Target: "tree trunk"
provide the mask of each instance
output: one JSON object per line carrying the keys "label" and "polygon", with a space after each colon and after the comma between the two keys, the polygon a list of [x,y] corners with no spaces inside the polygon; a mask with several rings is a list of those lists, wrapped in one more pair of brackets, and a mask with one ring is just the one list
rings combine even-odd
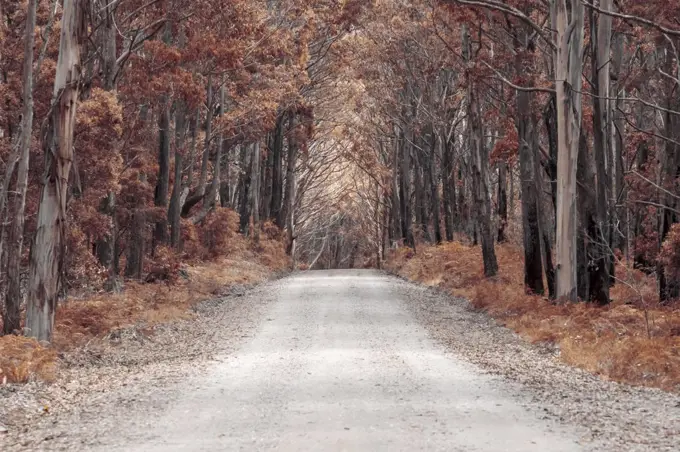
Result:
{"label": "tree trunk", "polygon": [[400,188],[399,181],[399,164],[400,160],[399,153],[399,142],[398,135],[395,134],[395,137],[393,141],[391,185],[391,212],[390,216],[391,222],[391,229],[390,227],[392,241],[390,245],[396,246],[402,236],[401,228],[400,207],[400,201],[399,192]]}
{"label": "tree trunk", "polygon": [[86,17],[88,6],[86,0],[64,0],[61,27],[60,46],[55,78],[52,108],[49,114],[43,145],[46,158],[45,165],[46,172],[43,182],[36,227],[36,232],[31,252],[27,299],[28,300],[26,326],[28,335],[42,341],[51,341],[60,282],[63,265],[67,215],[68,180],[73,159],[73,134],[78,98],[78,92],[81,51],[87,37],[88,28]]}
{"label": "tree trunk", "polygon": [[[553,11],[557,32],[556,37],[557,49],[555,63],[558,142],[557,197],[557,227],[556,248],[557,258],[556,281],[556,295],[558,299],[577,301],[577,270],[576,255],[577,217],[576,201],[577,181],[576,177],[582,114],[581,103],[583,38],[584,28],[584,6],[579,0],[557,0]],[[566,8],[569,1],[571,9]]]}
{"label": "tree trunk", "polygon": [[180,250],[181,227],[180,221],[181,217],[181,211],[182,173],[184,145],[185,119],[186,112],[183,104],[179,103],[177,109],[175,116],[175,141],[174,164],[174,177],[173,188],[168,211],[168,221],[170,225],[170,245],[177,250]]}
{"label": "tree trunk", "polygon": [[415,239],[413,234],[412,225],[411,194],[411,187],[410,148],[404,137],[403,130],[397,144],[401,149],[400,161],[400,185],[399,189],[400,209],[401,226],[402,236],[407,247],[415,248]]}
{"label": "tree trunk", "polygon": [[442,149],[442,186],[444,213],[445,236],[447,241],[449,242],[453,241],[454,228],[453,217],[453,207],[455,204],[455,180],[453,176],[453,169],[451,163],[451,158],[448,140],[444,137],[440,137],[440,145]]}
{"label": "tree trunk", "polygon": [[[296,114],[291,112],[290,117],[291,129],[289,133],[289,143],[287,167],[286,172],[285,197],[283,210],[286,221],[286,227],[290,231],[293,226],[293,211],[295,207],[295,177],[297,160],[298,144],[295,137],[297,125]],[[293,245],[289,240],[289,247]]]}
{"label": "tree trunk", "polygon": [[[193,224],[199,224],[208,215],[211,210],[215,208],[217,202],[217,198],[221,184],[221,177],[222,157],[224,150],[224,138],[221,132],[217,136],[217,151],[213,167],[213,177],[208,191],[203,200],[203,204],[199,213],[191,219]],[[224,114],[224,110],[226,99],[226,95],[224,83],[223,83],[220,89],[220,102],[219,115],[221,118]]]}
{"label": "tree trunk", "polygon": [[286,220],[282,215],[283,185],[283,175],[282,164],[284,128],[286,113],[282,112],[278,117],[274,133],[272,155],[273,162],[272,171],[272,190],[270,210],[271,216],[278,227],[283,228]]}
{"label": "tree trunk", "polygon": [[440,211],[441,213],[441,202],[439,192],[439,180],[436,169],[436,163],[437,135],[432,132],[431,137],[432,142],[430,149],[430,156],[428,160],[428,176],[431,193],[430,195],[433,229],[435,243],[440,244],[442,241]]}
{"label": "tree trunk", "polygon": [[519,154],[521,199],[524,254],[524,281],[526,290],[530,293],[539,294],[544,294],[543,273],[540,240],[540,233],[538,209],[539,195],[540,191],[536,181],[538,176],[535,172],[535,167],[534,163],[535,153],[531,147],[537,145],[535,125],[531,116],[531,92],[517,91],[517,126],[519,142]]}
{"label": "tree trunk", "polygon": [[197,191],[197,195],[201,197],[205,196],[205,191],[207,180],[208,165],[210,158],[210,151],[212,139],[212,124],[214,104],[213,103],[213,91],[212,76],[208,75],[207,100],[206,127],[205,141],[199,183]]}
{"label": "tree trunk", "polygon": [[[609,207],[611,180],[607,172],[606,161],[611,152],[610,147],[609,87],[611,34],[611,16],[600,14],[597,24],[595,20],[595,13],[591,9],[591,28],[598,38],[591,40],[592,53],[595,57],[591,58],[592,78],[595,91],[598,95],[593,97],[593,131],[594,135],[593,148],[596,172],[595,183],[596,219],[595,236],[588,239],[595,241],[597,246],[592,247],[590,258],[594,261],[590,268],[591,272],[592,287],[598,290],[591,290],[591,300],[603,305],[609,303],[610,268],[611,262],[611,226],[609,214]],[[611,0],[601,0],[601,7],[607,10],[611,9]]]}
{"label": "tree trunk", "polygon": [[132,218],[132,227],[127,252],[125,276],[129,278],[135,278],[141,281],[143,267],[144,253],[144,242],[146,226],[146,218],[143,207],[134,210]]}
{"label": "tree trunk", "polygon": [[252,160],[253,158],[252,169],[250,197],[253,228],[253,239],[256,244],[259,244],[260,238],[260,211],[259,207],[260,189],[260,163],[261,159],[260,150],[260,143],[255,141],[252,151],[253,153]]}
{"label": "tree trunk", "polygon": [[[472,186],[475,210],[476,224],[479,228],[484,266],[484,277],[491,277],[497,275],[498,267],[494,246],[494,239],[491,224],[491,209],[488,184],[488,175],[489,155],[483,141],[483,133],[479,106],[477,98],[478,94],[471,79],[472,74],[468,74],[467,88],[468,100],[468,119],[469,137],[471,149],[471,158]],[[471,47],[468,31],[464,29],[463,38],[466,60],[471,57]]]}
{"label": "tree trunk", "polygon": [[250,206],[248,199],[248,194],[250,193],[251,177],[252,172],[251,169],[252,161],[251,156],[247,151],[247,146],[241,144],[240,157],[240,171],[238,191],[238,200],[240,219],[240,230],[243,234],[247,233],[250,214],[249,210]]}
{"label": "tree trunk", "polygon": [[[159,131],[158,178],[156,186],[154,203],[156,207],[167,208],[168,204],[169,179],[170,175],[170,104],[169,99],[163,99],[159,121]],[[166,217],[156,223],[154,235],[154,249],[156,244],[165,244],[168,240],[168,222]]]}
{"label": "tree trunk", "polygon": [[7,256],[7,289],[3,314],[3,334],[11,334],[20,331],[20,308],[22,299],[21,294],[20,271],[25,218],[25,210],[30,151],[32,136],[34,109],[33,96],[33,84],[34,35],[36,19],[37,0],[28,0],[24,48],[23,85],[23,105],[21,135],[19,139],[19,149],[16,188],[11,205],[13,209],[8,217],[14,219],[9,229]]}
{"label": "tree trunk", "polygon": [[497,210],[499,219],[497,240],[500,244],[506,241],[505,229],[506,229],[508,222],[507,191],[507,164],[504,162],[499,162],[498,167],[498,191]]}

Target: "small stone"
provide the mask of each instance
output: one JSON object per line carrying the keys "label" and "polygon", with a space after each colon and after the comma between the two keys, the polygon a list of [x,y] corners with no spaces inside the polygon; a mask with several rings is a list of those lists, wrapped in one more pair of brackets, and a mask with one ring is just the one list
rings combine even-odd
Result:
{"label": "small stone", "polygon": [[9,432],[7,428],[2,424],[0,424],[0,434],[5,434]]}

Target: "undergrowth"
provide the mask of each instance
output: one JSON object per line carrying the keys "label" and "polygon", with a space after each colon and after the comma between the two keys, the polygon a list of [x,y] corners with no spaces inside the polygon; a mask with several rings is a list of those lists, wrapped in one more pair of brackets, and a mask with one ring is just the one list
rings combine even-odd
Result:
{"label": "undergrowth", "polygon": [[235,223],[233,212],[225,210],[216,214],[201,230],[185,229],[184,234],[186,254],[179,257],[166,248],[159,248],[155,260],[149,260],[145,265],[145,272],[149,275],[159,271],[168,277],[150,283],[129,280],[125,282],[124,290],[117,294],[104,292],[73,294],[58,306],[55,322],[54,336],[51,346],[44,346],[32,339],[16,336],[0,336],[0,384],[23,383],[34,380],[53,381],[58,376],[59,353],[87,344],[91,340],[104,338],[117,330],[135,326],[150,332],[154,325],[191,318],[193,314],[190,308],[195,304],[220,295],[224,289],[234,285],[248,285],[263,281],[273,273],[286,270],[290,263],[277,228],[266,223],[258,245],[234,231]]}
{"label": "undergrowth", "polygon": [[454,242],[436,246],[419,248],[417,254],[405,248],[392,252],[387,266],[389,270],[408,279],[444,289],[455,295],[468,299],[474,307],[488,313],[500,323],[514,330],[529,341],[554,343],[559,346],[561,359],[566,363],[585,369],[606,379],[674,391],[680,390],[680,308],[659,306],[654,278],[620,264],[615,271],[620,281],[611,289],[612,305],[603,308],[584,303],[556,305],[545,297],[525,294],[523,279],[523,258],[521,249],[513,245],[497,245],[496,251],[500,269],[498,277],[485,279],[482,272],[483,267],[480,249]]}

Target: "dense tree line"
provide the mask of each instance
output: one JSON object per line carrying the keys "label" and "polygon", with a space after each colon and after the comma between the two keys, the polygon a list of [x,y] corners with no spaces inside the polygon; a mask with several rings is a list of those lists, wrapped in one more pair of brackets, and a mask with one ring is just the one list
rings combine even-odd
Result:
{"label": "dense tree line", "polygon": [[374,189],[362,191],[377,212],[372,226],[362,226],[363,247],[365,256],[404,244],[417,250],[418,242],[434,243],[463,238],[481,246],[485,276],[492,277],[499,271],[494,246],[509,239],[509,221],[519,209],[527,291],[563,300],[584,300],[607,305],[611,286],[625,277],[615,273],[617,263],[627,263],[657,277],[661,302],[678,299],[678,214],[680,159],[678,136],[678,40],[680,30],[673,21],[679,5],[658,2],[554,0],[550,2],[473,0],[417,1],[383,3],[363,16],[361,29],[345,43],[355,55],[351,79],[361,81],[362,93],[349,134],[354,143],[346,157],[364,172],[363,179]]}
{"label": "dense tree line", "polygon": [[90,285],[98,281],[109,290],[119,290],[121,277],[144,279],[154,266],[178,257],[204,258],[231,215],[237,215],[239,232],[258,240],[261,229],[277,228],[291,257],[314,268],[380,266],[390,248],[463,239],[479,245],[487,278],[497,274],[496,244],[517,239],[524,248],[526,290],[560,299],[609,303],[617,263],[628,262],[657,277],[661,302],[680,297],[679,203],[680,151],[679,29],[673,21],[680,9],[675,3],[598,0],[506,1],[487,0],[255,1],[4,0],[0,4],[0,181],[0,254],[4,333],[20,332],[22,299],[26,299],[26,333],[49,340],[57,302],[69,287]]}
{"label": "dense tree line", "polygon": [[304,163],[315,126],[313,96],[322,84],[329,48],[348,31],[360,11],[359,2],[288,0],[278,1],[204,0],[192,2],[169,0],[138,2],[126,0],[5,0],[0,3],[0,153],[2,171],[0,194],[0,259],[4,333],[20,332],[22,299],[26,300],[26,333],[44,341],[51,338],[57,301],[71,288],[101,283],[110,290],[119,290],[122,277],[142,279],[176,257],[201,258],[211,253],[216,235],[226,233],[230,209],[238,213],[240,231],[258,241],[262,226],[286,231],[289,253],[295,252],[295,213],[305,190],[298,179],[310,178]]}

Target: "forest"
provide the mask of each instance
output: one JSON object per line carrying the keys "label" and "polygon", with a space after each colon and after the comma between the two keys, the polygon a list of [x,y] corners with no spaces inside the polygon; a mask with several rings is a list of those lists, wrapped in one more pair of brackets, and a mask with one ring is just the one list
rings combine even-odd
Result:
{"label": "forest", "polygon": [[673,0],[277,0],[1,0],[0,7],[0,295],[2,333],[50,342],[59,331],[60,309],[83,316],[76,306],[89,296],[105,297],[159,284],[176,285],[190,266],[245,256],[273,269],[385,268],[406,277],[455,292],[530,339],[559,343],[569,362],[616,379],[673,389],[680,383],[680,129],[680,2]]}

